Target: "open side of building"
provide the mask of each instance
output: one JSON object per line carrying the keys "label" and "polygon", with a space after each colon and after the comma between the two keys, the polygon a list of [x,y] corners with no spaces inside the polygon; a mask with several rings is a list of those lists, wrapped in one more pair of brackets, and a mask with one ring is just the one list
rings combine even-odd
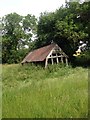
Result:
{"label": "open side of building", "polygon": [[58,45],[54,43],[50,44],[50,45],[40,48],[28,53],[21,63],[23,64],[26,63],[35,63],[44,62],[45,67],[45,69],[50,62],[53,66],[54,63],[57,63],[58,65],[59,62],[66,63],[67,66],[68,64],[68,57]]}

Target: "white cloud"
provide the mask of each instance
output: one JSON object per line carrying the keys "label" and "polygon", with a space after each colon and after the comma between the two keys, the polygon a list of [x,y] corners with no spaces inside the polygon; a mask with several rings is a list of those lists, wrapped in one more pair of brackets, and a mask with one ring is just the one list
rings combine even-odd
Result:
{"label": "white cloud", "polygon": [[15,12],[21,15],[33,14],[37,16],[40,16],[38,15],[42,12],[48,11],[49,12],[54,11],[60,7],[61,5],[65,3],[65,0],[3,0],[1,1],[0,2],[0,16],[2,16],[6,14],[8,14],[14,12]]}

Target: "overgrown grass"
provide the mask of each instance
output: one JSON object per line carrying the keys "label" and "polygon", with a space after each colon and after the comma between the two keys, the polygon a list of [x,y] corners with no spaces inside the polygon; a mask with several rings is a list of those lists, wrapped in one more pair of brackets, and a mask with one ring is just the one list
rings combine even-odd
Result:
{"label": "overgrown grass", "polygon": [[3,108],[2,114],[4,118],[72,118],[87,117],[88,111],[88,70],[80,67],[72,68],[71,66],[67,67],[60,65],[49,66],[49,68],[47,69],[43,69],[45,68],[39,66],[29,65],[22,66],[18,64],[17,65],[13,64],[14,65],[3,65],[3,106],[2,104]]}

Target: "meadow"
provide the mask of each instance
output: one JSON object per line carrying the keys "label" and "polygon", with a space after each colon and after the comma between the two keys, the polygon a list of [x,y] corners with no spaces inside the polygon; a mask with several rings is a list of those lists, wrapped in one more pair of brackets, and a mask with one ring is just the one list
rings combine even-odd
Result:
{"label": "meadow", "polygon": [[19,64],[15,64],[7,65],[7,64],[2,66],[2,84],[3,82],[2,91],[2,117],[5,118],[86,118],[88,115],[88,70],[87,68],[77,67],[73,68],[70,66],[67,67],[63,65],[56,65],[50,66],[46,69],[43,68],[43,67],[31,65],[25,65],[23,66]]}

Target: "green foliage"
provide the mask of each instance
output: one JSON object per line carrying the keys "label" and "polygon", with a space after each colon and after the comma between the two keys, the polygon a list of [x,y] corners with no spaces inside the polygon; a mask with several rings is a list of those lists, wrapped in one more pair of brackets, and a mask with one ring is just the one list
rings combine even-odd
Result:
{"label": "green foliage", "polygon": [[37,46],[42,46],[51,43],[52,40],[60,46],[67,54],[70,58],[70,60],[73,54],[77,49],[78,44],[80,40],[84,41],[85,43],[87,40],[90,45],[89,35],[90,37],[89,27],[90,29],[90,2],[85,3],[81,4],[78,2],[66,2],[66,6],[64,7],[62,6],[61,8],[57,10],[53,13],[47,13],[41,14],[40,19],[39,17],[38,28],[38,33],[37,31],[38,37]]}
{"label": "green foliage", "polygon": [[41,47],[42,46],[50,43],[53,38],[54,32],[55,27],[54,29],[55,24],[55,20],[54,13],[45,13],[41,14],[41,15],[39,19],[37,31],[38,39],[36,42],[37,47]]}
{"label": "green foliage", "polygon": [[85,67],[90,66],[90,50],[89,50],[82,52],[81,55],[76,57],[75,59],[76,65],[81,65]]}
{"label": "green foliage", "polygon": [[88,92],[87,94],[88,88],[88,80],[87,82],[88,76],[88,69],[83,68],[79,67],[73,68],[70,66],[66,67],[59,64],[58,65],[49,66],[49,68],[45,69],[39,66],[30,65],[28,64],[23,66],[16,64],[18,65],[12,64],[14,65],[3,65],[3,74],[2,78],[3,84],[3,91],[2,102],[3,100],[2,107],[3,107],[2,112],[2,117],[5,118],[83,118],[87,117],[88,113]]}
{"label": "green foliage", "polygon": [[[25,49],[25,45],[29,45],[27,46],[29,47],[32,41],[32,37],[34,33],[35,36],[36,32],[36,25],[37,27],[36,22],[37,21],[35,17],[36,16],[29,15],[29,14],[26,16],[21,16],[16,13],[12,13],[10,14],[9,14],[3,17],[2,20],[2,27],[3,31],[2,42],[3,46],[2,44],[2,59],[3,63],[15,63],[20,62],[19,59],[20,61],[19,57],[23,58],[23,56],[19,56],[17,55],[22,55],[21,53],[19,54],[19,52],[21,52],[21,49],[24,54],[25,52],[24,53]],[[25,54],[24,55],[25,57]]]}
{"label": "green foliage", "polygon": [[[83,2],[81,5],[79,0],[78,0],[75,2],[71,0],[70,1],[70,2],[66,2],[65,6],[63,6],[58,9],[54,12],[50,12],[50,13],[47,12],[41,13],[41,16],[39,18],[38,23],[35,17],[35,16],[29,14],[26,16],[21,16],[16,13],[9,14],[3,17],[2,20],[2,30],[3,34],[2,41],[2,51],[3,49],[2,55],[2,59],[3,63],[12,63],[12,62],[16,63],[20,61],[27,52],[32,50],[36,48],[40,48],[41,47],[49,44],[53,41],[58,44],[69,57],[70,61],[73,62],[73,55],[75,52],[77,50],[79,41],[83,41],[84,42],[88,41],[88,46],[90,46],[90,2]],[[36,35],[37,35],[37,37],[34,41],[32,40],[33,34]],[[29,49],[25,50],[25,45],[29,46]],[[22,53],[21,51],[22,49]],[[20,51],[20,55],[19,53]]]}

